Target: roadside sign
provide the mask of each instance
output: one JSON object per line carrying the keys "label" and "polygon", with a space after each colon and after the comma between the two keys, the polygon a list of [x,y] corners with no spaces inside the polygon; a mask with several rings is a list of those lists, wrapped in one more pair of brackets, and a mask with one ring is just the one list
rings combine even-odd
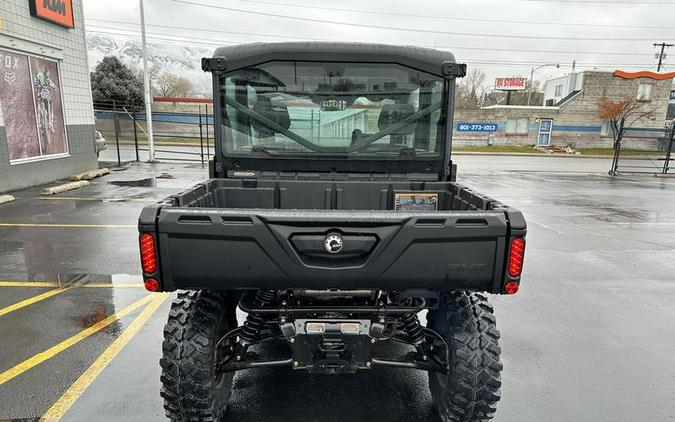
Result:
{"label": "roadside sign", "polygon": [[491,123],[458,123],[456,127],[458,132],[496,132],[498,128],[497,124]]}
{"label": "roadside sign", "polygon": [[520,77],[508,77],[504,78],[496,78],[495,83],[495,89],[503,91],[514,91],[525,90],[527,85],[527,79]]}

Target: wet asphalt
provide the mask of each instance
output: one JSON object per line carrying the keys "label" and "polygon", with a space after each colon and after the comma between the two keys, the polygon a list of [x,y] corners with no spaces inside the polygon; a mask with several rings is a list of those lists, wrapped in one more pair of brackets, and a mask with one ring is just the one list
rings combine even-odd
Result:
{"label": "wet asphalt", "polygon": [[[671,327],[675,312],[675,179],[646,176],[608,177],[609,160],[547,157],[458,156],[460,182],[524,211],[528,222],[528,247],[521,291],[514,297],[493,297],[500,333],[504,364],[502,398],[495,421],[675,421],[675,331]],[[141,207],[206,178],[206,169],[194,164],[138,164],[95,180],[90,186],[43,199],[36,188],[15,192],[17,201],[0,206],[0,282],[0,310],[63,286],[71,287],[55,295],[0,316],[0,374],[132,304],[147,294],[141,287],[135,225]],[[309,376],[285,368],[244,371],[236,376],[227,421],[437,421],[430,402],[426,373],[379,369],[353,376]],[[159,389],[159,364],[162,329],[169,308],[170,297],[84,390],[61,420],[164,421]],[[0,419],[38,419],[124,331],[140,313],[140,308],[5,383],[0,384]]]}

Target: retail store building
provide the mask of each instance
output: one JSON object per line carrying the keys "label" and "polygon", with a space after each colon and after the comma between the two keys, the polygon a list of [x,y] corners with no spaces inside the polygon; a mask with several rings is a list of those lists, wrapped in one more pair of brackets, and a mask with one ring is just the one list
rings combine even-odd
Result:
{"label": "retail store building", "polygon": [[97,167],[94,136],[94,121],[82,8],[82,0],[1,0],[0,5],[0,193],[48,182]]}

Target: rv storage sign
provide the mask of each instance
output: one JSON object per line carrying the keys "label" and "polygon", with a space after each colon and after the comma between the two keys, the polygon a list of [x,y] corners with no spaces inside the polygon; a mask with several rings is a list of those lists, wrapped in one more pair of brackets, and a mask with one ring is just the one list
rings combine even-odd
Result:
{"label": "rv storage sign", "polygon": [[527,78],[517,77],[507,77],[505,78],[496,78],[495,85],[495,89],[498,90],[504,91],[525,90],[527,83]]}

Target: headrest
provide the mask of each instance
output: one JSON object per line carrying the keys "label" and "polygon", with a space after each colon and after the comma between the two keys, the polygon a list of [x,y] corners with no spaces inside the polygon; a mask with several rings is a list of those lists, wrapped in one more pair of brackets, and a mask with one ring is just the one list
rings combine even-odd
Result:
{"label": "headrest", "polygon": [[[291,123],[289,113],[287,107],[284,105],[273,105],[270,97],[264,96],[259,96],[255,105],[253,111],[260,114],[285,129],[289,128]],[[251,126],[259,133],[260,138],[272,137],[275,133],[275,130],[252,118]]]}
{"label": "headrest", "polygon": [[[391,126],[400,122],[416,112],[412,104],[387,104],[381,109],[378,121],[378,127],[381,131]],[[415,129],[416,123],[412,123],[399,129],[392,134],[401,135],[406,135],[414,133]]]}

